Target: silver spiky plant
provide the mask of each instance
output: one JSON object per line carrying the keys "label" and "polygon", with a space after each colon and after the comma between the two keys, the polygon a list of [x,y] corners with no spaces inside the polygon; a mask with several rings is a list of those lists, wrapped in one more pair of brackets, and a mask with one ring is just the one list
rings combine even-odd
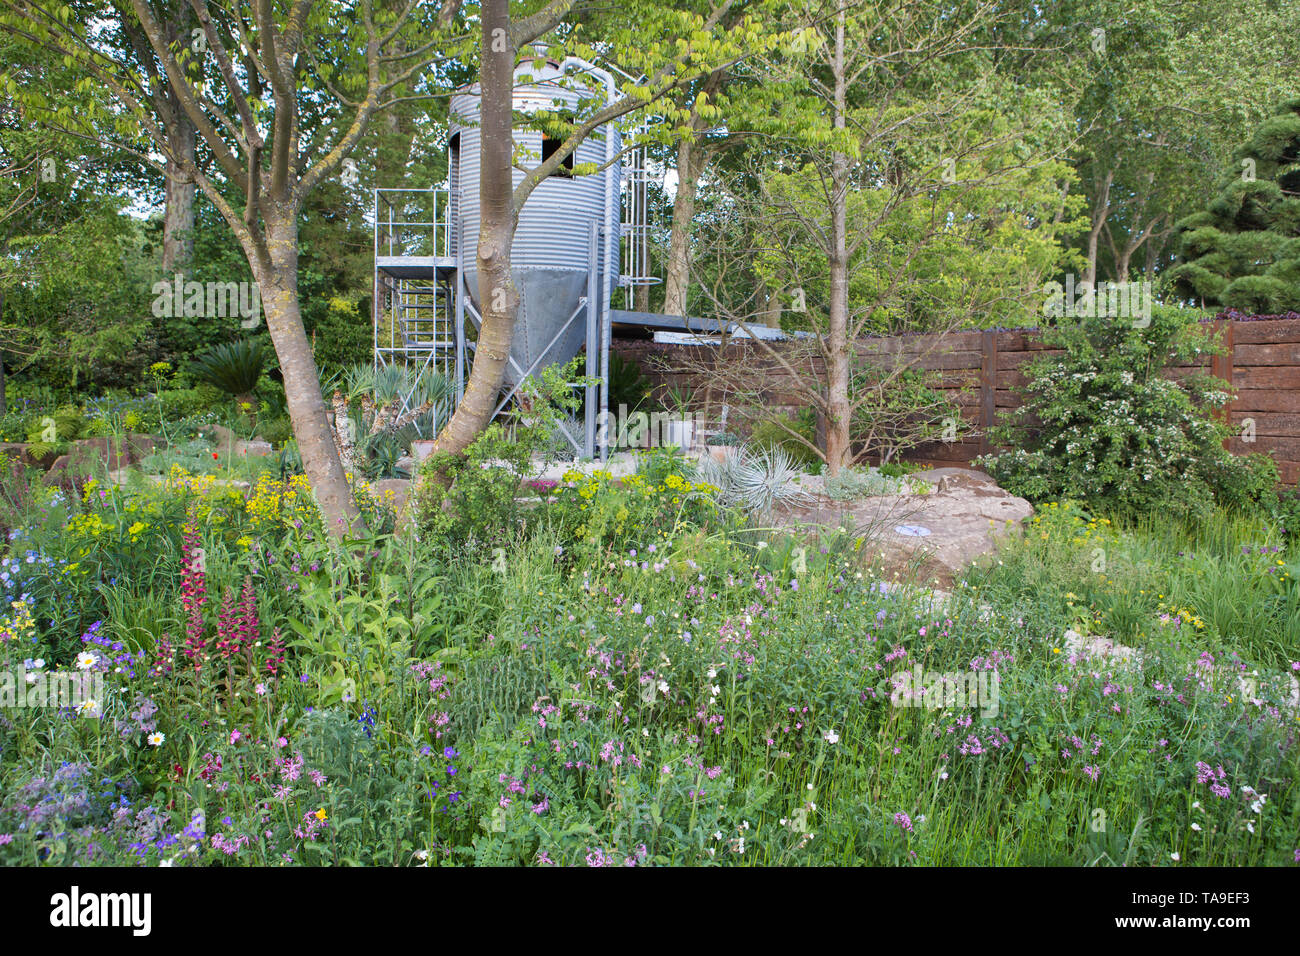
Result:
{"label": "silver spiky plant", "polygon": [[813,497],[793,482],[803,473],[793,464],[787,452],[778,445],[756,450],[742,445],[734,454],[726,456],[721,462],[706,457],[697,463],[697,478],[720,489],[719,500],[723,504],[761,515],[769,514],[776,503],[802,503],[811,501]]}

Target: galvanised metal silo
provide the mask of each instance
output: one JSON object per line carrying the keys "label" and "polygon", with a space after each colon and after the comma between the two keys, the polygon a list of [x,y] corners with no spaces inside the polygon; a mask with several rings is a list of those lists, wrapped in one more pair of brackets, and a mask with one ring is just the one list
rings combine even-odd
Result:
{"label": "galvanised metal silo", "polygon": [[[615,161],[600,173],[577,177],[552,175],[536,187],[521,210],[511,252],[512,276],[521,300],[507,377],[509,386],[517,385],[524,374],[573,358],[587,342],[591,318],[605,309],[619,278],[619,247],[621,163]],[[459,255],[465,290],[479,312],[477,256],[480,198],[480,87],[476,84],[454,95],[450,102],[451,186],[453,256]],[[605,101],[617,95],[617,85],[610,73],[573,56],[564,60],[526,60],[515,69],[514,109],[521,112],[573,110],[591,104],[593,96]],[[574,151],[575,163],[609,164],[621,149],[618,131],[611,125],[597,130]],[[543,160],[544,138],[540,131],[515,129],[514,140],[525,154],[521,164],[532,168]],[[581,300],[588,295],[593,225],[600,226],[595,308],[582,308]],[[525,173],[515,168],[513,182],[518,185]]]}

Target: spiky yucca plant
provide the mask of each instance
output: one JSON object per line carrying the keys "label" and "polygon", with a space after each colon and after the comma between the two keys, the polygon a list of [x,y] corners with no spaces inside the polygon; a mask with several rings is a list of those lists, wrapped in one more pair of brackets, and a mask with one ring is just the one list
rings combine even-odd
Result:
{"label": "spiky yucca plant", "polygon": [[796,503],[811,501],[813,497],[793,483],[802,473],[792,462],[788,453],[780,445],[756,449],[743,445],[737,453],[718,461],[706,457],[697,462],[697,478],[720,489],[719,500],[725,505],[736,507],[760,515],[768,515],[777,502]]}

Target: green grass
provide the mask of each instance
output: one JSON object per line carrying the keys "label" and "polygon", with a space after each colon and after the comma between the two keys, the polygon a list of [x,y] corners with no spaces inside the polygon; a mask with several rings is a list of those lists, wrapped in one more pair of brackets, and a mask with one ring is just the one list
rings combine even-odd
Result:
{"label": "green grass", "polygon": [[[94,805],[69,822],[56,850],[20,823],[33,794],[79,795],[83,782],[55,780],[64,760],[129,793],[134,811],[165,806],[166,832],[177,833],[201,809],[210,835],[178,861],[264,862],[1014,865],[1292,864],[1300,822],[1295,713],[1282,706],[1296,652],[1296,587],[1269,527],[1222,514],[1200,527],[1115,526],[1068,506],[1050,507],[933,612],[924,589],[879,581],[868,559],[880,545],[832,532],[809,544],[656,505],[665,475],[645,484],[572,495],[530,511],[530,526],[499,551],[434,537],[382,536],[344,554],[333,552],[315,527],[286,527],[247,552],[224,545],[235,529],[206,527],[210,629],[223,591],[254,575],[263,642],[277,626],[293,644],[279,678],[226,663],[197,675],[181,656],[169,676],[114,679],[99,722],[13,708],[0,725],[0,773],[7,793],[29,793],[0,804],[0,862],[79,861],[94,841],[100,862],[133,862],[138,833]],[[102,595],[107,633],[131,647],[153,648],[164,631],[177,643],[184,627],[173,574],[124,575]],[[924,672],[997,674],[997,697],[974,706],[896,707],[889,682],[918,664]],[[1142,649],[1143,668],[1070,655],[1063,636],[1070,627]],[[613,523],[592,543],[596,507],[617,515],[624,504],[646,524]],[[148,699],[165,742],[150,746],[135,714]],[[1236,676],[1254,670],[1259,705],[1242,699]],[[3,644],[11,665],[32,652],[30,641]],[[300,751],[302,772],[288,781],[281,763]],[[278,821],[264,828],[257,807],[275,801]],[[140,863],[180,850],[147,848]]]}

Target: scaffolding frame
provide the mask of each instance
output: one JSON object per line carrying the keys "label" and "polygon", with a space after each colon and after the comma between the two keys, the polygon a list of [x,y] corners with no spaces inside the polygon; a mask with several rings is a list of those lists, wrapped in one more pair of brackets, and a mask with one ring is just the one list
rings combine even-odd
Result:
{"label": "scaffolding frame", "polygon": [[[374,370],[399,365],[412,372],[412,388],[399,396],[400,413],[414,411],[414,388],[425,371],[433,371],[457,383],[461,382],[460,356],[454,323],[456,262],[451,255],[451,207],[448,190],[435,188],[374,188],[374,247],[372,349]],[[407,212],[413,205],[432,210],[427,220],[422,213],[411,219]]]}

